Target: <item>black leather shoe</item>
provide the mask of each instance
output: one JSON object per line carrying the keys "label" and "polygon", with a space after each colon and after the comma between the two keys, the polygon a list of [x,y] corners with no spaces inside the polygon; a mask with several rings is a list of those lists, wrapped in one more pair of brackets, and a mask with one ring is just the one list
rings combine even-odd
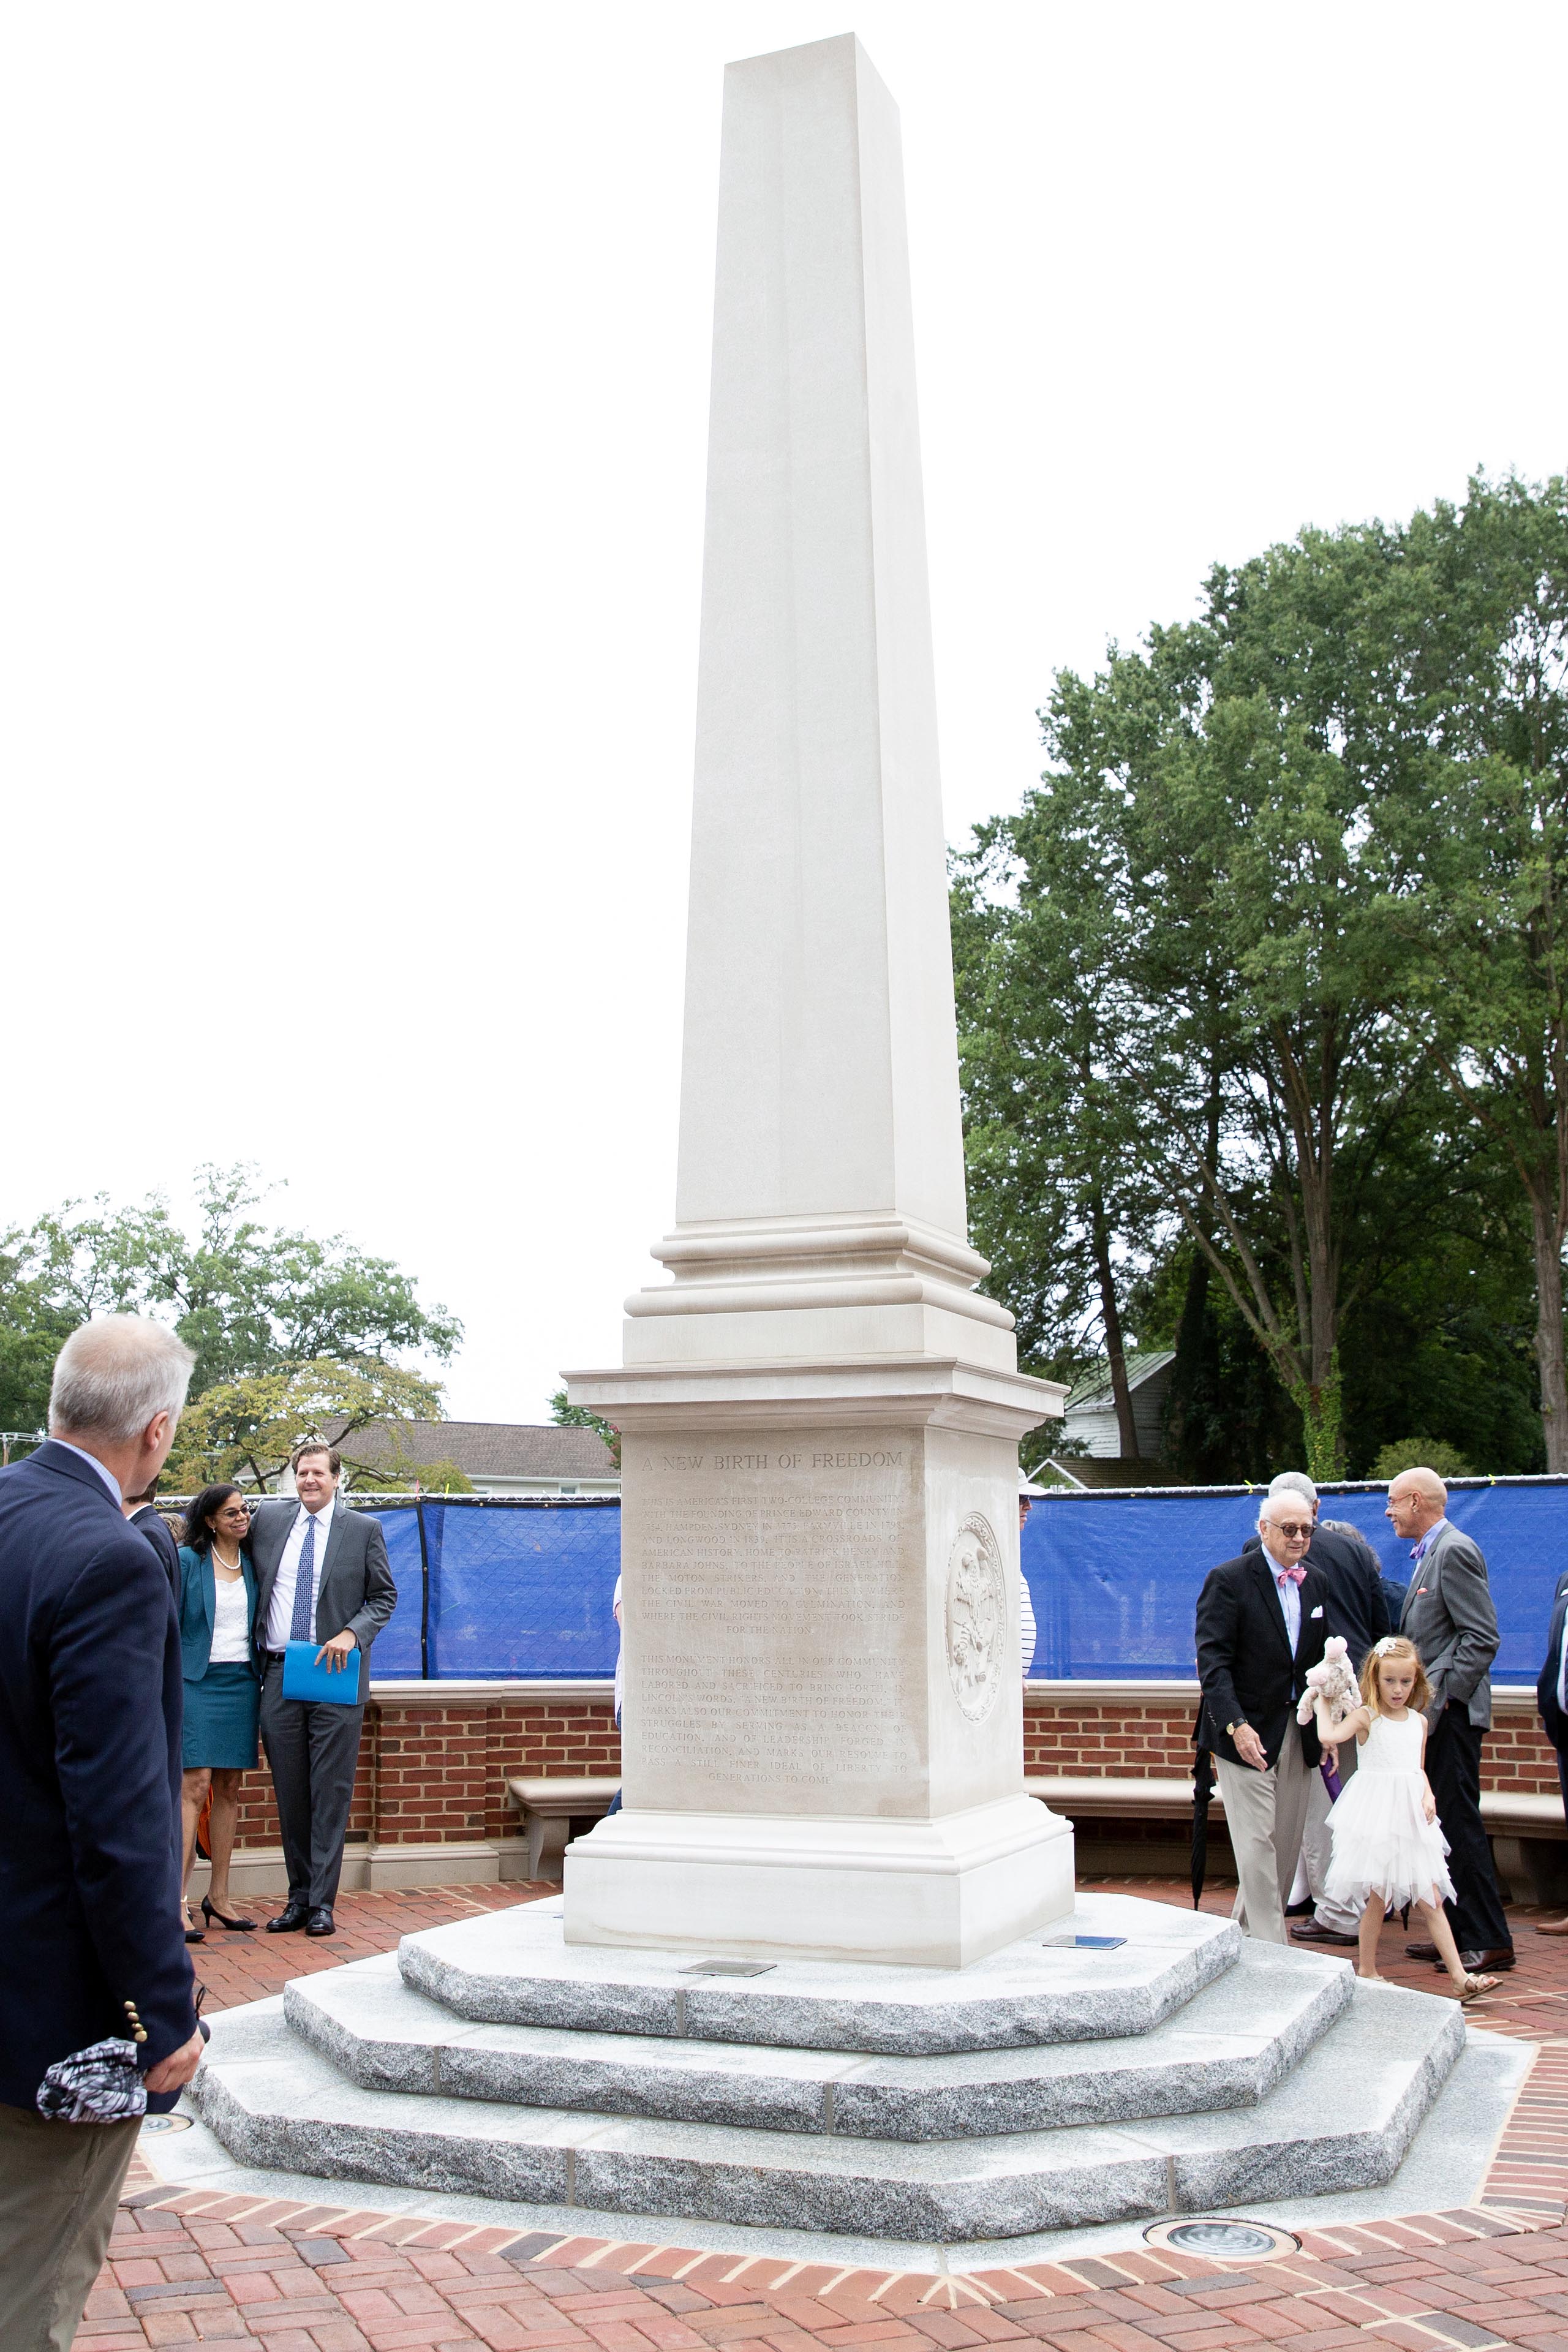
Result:
{"label": "black leather shoe", "polygon": [[1358,1946],[1358,1936],[1334,1931],[1312,1918],[1293,1927],[1289,1931],[1292,1939],[1334,1946],[1354,1948]]}
{"label": "black leather shoe", "polygon": [[1484,1950],[1460,1951],[1459,1958],[1461,1965],[1468,1974],[1500,1972],[1516,1967],[1516,1955],[1510,1946]]}
{"label": "black leather shoe", "polygon": [[1310,1895],[1299,1903],[1286,1905],[1284,1916],[1288,1918],[1307,1916],[1314,1912],[1314,1899]]}
{"label": "black leather shoe", "polygon": [[1415,1959],[1433,1962],[1439,1966],[1444,1965],[1432,1940],[1413,1939],[1407,1942],[1405,1948],[1406,1956]]}
{"label": "black leather shoe", "polygon": [[332,1936],[335,1932],[335,1923],[332,1909],[325,1905],[310,1908],[304,1930],[311,1937]]}
{"label": "black leather shoe", "polygon": [[310,1916],[306,1906],[290,1901],[280,1915],[266,1923],[268,1932],[278,1933],[296,1932],[305,1927]]}

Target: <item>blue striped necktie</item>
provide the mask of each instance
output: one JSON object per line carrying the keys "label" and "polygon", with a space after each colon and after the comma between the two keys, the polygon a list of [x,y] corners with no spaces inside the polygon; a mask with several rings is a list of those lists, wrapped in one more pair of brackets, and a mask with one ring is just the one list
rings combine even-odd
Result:
{"label": "blue striped necktie", "polygon": [[299,1560],[293,1596],[289,1637],[293,1641],[306,1641],[313,1638],[314,1566],[315,1557],[316,1524],[314,1517],[308,1515],[305,1532]]}

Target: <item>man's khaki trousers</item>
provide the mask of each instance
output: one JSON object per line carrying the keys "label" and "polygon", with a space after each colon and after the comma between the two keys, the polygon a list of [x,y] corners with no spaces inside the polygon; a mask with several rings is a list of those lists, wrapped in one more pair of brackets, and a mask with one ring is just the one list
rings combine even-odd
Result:
{"label": "man's khaki trousers", "polygon": [[1238,1894],[1232,1913],[1247,1936],[1284,1945],[1289,1941],[1284,1914],[1301,1845],[1309,1793],[1309,1769],[1303,1757],[1300,1732],[1294,1721],[1288,1723],[1279,1761],[1265,1773],[1215,1756],[1215,1772],[1238,1875]]}
{"label": "man's khaki trousers", "polygon": [[136,2146],[140,2118],[104,2124],[47,2123],[36,2114],[0,2105],[0,2345],[5,2352],[69,2352],[87,2299],[105,2259],[120,2192]]}

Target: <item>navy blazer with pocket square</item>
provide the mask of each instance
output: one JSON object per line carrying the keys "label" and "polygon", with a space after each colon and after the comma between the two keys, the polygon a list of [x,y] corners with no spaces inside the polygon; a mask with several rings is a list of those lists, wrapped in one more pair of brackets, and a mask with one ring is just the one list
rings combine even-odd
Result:
{"label": "navy blazer with pocket square", "polygon": [[[69,1447],[49,1441],[0,1473],[0,2104],[29,2111],[48,2066],[103,2038],[133,2038],[132,2011],[147,2035],[137,2047],[143,2068],[179,2050],[197,2030],[181,1906],[182,1656],[174,1601],[160,1556],[123,1515],[96,1469]],[[177,2093],[149,2099],[152,2109],[173,2107]]]}
{"label": "navy blazer with pocket square", "polygon": [[[1203,1693],[1195,1739],[1228,1763],[1242,1763],[1226,1727],[1230,1722],[1250,1724],[1263,1743],[1268,1765],[1272,1769],[1291,1729],[1308,1669],[1321,1661],[1328,1630],[1324,1617],[1329,1587],[1321,1574],[1309,1566],[1300,1588],[1300,1623],[1293,1653],[1269,1556],[1261,1547],[1213,1570],[1200,1591],[1195,1622],[1198,1673]],[[1321,1747],[1314,1721],[1298,1727],[1308,1766],[1320,1762]]]}

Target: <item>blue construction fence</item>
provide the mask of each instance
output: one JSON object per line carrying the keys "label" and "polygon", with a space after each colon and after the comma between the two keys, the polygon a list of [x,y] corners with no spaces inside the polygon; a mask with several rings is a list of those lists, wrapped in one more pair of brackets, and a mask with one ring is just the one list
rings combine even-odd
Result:
{"label": "blue construction fence", "polygon": [[[614,1673],[618,1638],[611,1604],[619,1565],[620,1506],[615,1498],[466,1497],[377,1502],[399,1596],[394,1618],[374,1650],[377,1678],[605,1678]],[[1211,1567],[1240,1551],[1257,1519],[1260,1489],[1199,1489],[1149,1493],[1053,1492],[1034,1505],[1023,1533],[1023,1563],[1038,1625],[1033,1675],[1041,1679],[1190,1679],[1194,1672],[1193,1623],[1197,1591]],[[1555,1581],[1568,1560],[1568,1480],[1543,1479],[1453,1486],[1448,1515],[1485,1552],[1502,1633],[1494,1679],[1533,1684],[1542,1658]],[[1321,1516],[1353,1522],[1378,1550],[1386,1578],[1402,1586],[1409,1576],[1409,1547],[1394,1538],[1384,1515],[1385,1488],[1322,1489]]]}
{"label": "blue construction fence", "polygon": [[[1035,1502],[1025,1528],[1022,1559],[1036,1611],[1038,1633],[1033,1674],[1044,1679],[1191,1679],[1195,1674],[1194,1615],[1199,1588],[1212,1567],[1238,1554],[1256,1526],[1263,1488],[1126,1493],[1060,1490]],[[1493,1680],[1534,1685],[1544,1655],[1555,1583],[1568,1561],[1568,1480],[1541,1478],[1452,1485],[1447,1516],[1478,1543],[1485,1554],[1501,1637]],[[1395,1538],[1385,1516],[1386,1486],[1321,1487],[1320,1517],[1354,1524],[1378,1552],[1386,1581],[1405,1588],[1411,1574],[1410,1545]]]}

